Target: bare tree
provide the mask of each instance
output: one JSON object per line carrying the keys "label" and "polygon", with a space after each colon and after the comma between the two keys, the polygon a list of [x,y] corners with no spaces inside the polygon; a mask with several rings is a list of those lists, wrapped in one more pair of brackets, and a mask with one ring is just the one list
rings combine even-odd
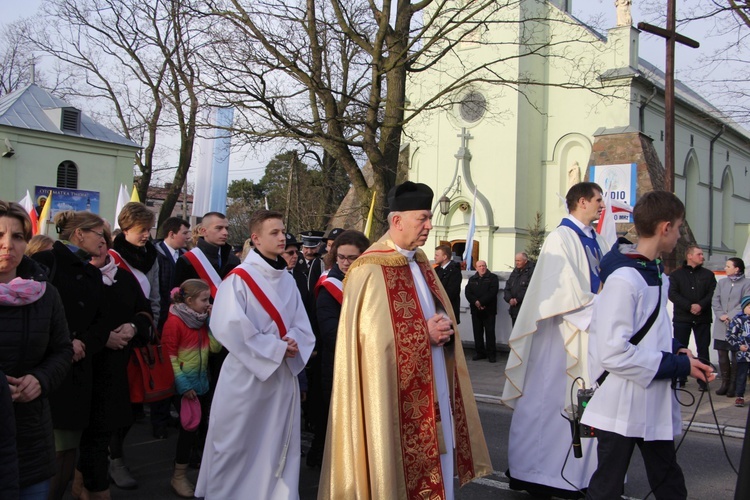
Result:
{"label": "bare tree", "polygon": [[[213,70],[203,76],[208,89],[239,111],[236,127],[250,141],[297,138],[317,145],[343,168],[357,194],[360,207],[366,211],[373,190],[377,193],[376,204],[381,210],[376,231],[384,229],[383,209],[387,192],[396,182],[399,153],[405,124],[424,111],[451,106],[459,89],[477,83],[496,85],[523,92],[546,83],[534,76],[505,71],[510,63],[522,57],[553,57],[551,47],[572,41],[553,32],[552,24],[576,24],[572,18],[562,15],[549,17],[552,7],[544,1],[496,0],[440,0],[363,2],[358,0],[268,0],[257,2],[234,0],[205,0],[193,4],[198,14],[217,21],[210,33],[214,41],[203,54],[206,65]],[[451,73],[439,65],[463,43],[483,43],[483,33],[493,25],[514,28],[520,33],[511,50],[499,51],[495,59]],[[431,96],[409,106],[405,96],[410,76],[429,71],[445,71],[444,85]],[[600,85],[590,77],[594,73],[571,54],[562,56],[570,66],[570,79],[553,85],[582,88]],[[364,158],[372,165],[372,181],[367,181],[360,167]]]}
{"label": "bare tree", "polygon": [[34,59],[32,51],[23,43],[22,30],[22,25],[6,25],[0,28],[0,95],[4,95],[10,93],[31,82],[32,78],[31,71],[34,66]]}
{"label": "bare tree", "polygon": [[179,155],[175,176],[159,216],[159,224],[169,217],[185,182],[192,157],[193,145],[196,135],[200,97],[195,81],[198,75],[194,53],[200,43],[200,34],[192,30],[191,20],[180,1],[164,0],[133,1],[129,0],[51,0],[44,5],[44,23],[25,37],[35,49],[51,55],[67,65],[70,73],[77,76],[77,84],[66,90],[69,96],[101,103],[106,110],[100,115],[113,117],[113,126],[128,138],[144,147],[134,160],[140,173],[138,188],[140,199],[145,200],[156,166],[159,147],[165,136],[177,132],[179,139]]}
{"label": "bare tree", "polygon": [[[700,23],[702,28],[701,43],[705,45],[713,45],[717,47],[697,59],[690,69],[680,73],[680,78],[701,91],[719,106],[724,115],[744,124],[750,123],[750,44],[750,2],[735,0],[680,0],[677,5],[678,30]],[[663,1],[647,0],[641,8],[645,15],[652,21],[658,24],[664,22],[666,11]]]}

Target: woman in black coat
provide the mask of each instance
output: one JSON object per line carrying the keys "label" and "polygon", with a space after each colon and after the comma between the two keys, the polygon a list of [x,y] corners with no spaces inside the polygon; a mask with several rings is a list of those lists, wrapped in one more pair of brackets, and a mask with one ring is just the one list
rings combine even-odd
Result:
{"label": "woman in black coat", "polygon": [[334,241],[330,251],[326,256],[332,266],[325,278],[315,287],[316,301],[316,313],[320,334],[319,346],[321,359],[321,396],[320,411],[314,437],[306,462],[309,467],[319,466],[322,462],[332,390],[334,365],[334,355],[341,305],[343,282],[345,275],[353,261],[369,247],[369,241],[365,235],[358,231],[348,230],[341,233]]}
{"label": "woman in black coat", "polygon": [[50,499],[61,499],[72,477],[75,466],[76,454],[82,432],[89,425],[92,391],[92,357],[104,348],[110,333],[102,323],[104,290],[100,271],[88,263],[92,254],[98,255],[105,245],[103,220],[94,213],[66,211],[55,215],[55,224],[60,237],[51,250],[35,254],[33,258],[48,268],[50,280],[60,292],[73,345],[73,364],[61,387],[51,395],[50,402],[55,433],[55,446],[57,453],[57,470],[51,486]]}
{"label": "woman in black coat", "polygon": [[[55,448],[48,397],[62,382],[71,364],[73,352],[60,297],[55,287],[48,284],[45,271],[36,263],[23,255],[27,243],[31,236],[31,223],[24,209],[18,204],[0,201],[0,333],[3,339],[0,345],[0,368],[9,385],[14,412],[17,456],[17,485],[0,485],[2,492],[20,490],[21,495],[33,495],[46,497],[50,478],[55,474]],[[3,461],[0,467],[6,470],[13,465]],[[8,420],[3,420],[3,425],[9,425]]]}
{"label": "woman in black coat", "polygon": [[[151,325],[149,304],[141,291],[139,283],[131,273],[117,267],[105,248],[100,255],[92,257],[91,264],[100,270],[104,287],[104,314],[103,325],[110,335],[105,348],[93,356],[93,388],[89,426],[84,430],[81,441],[78,465],[72,490],[74,498],[83,496],[84,487],[90,498],[108,498],[109,483],[108,472],[108,449],[113,433],[122,429],[129,429],[134,420],[130,399],[127,370],[133,345],[145,345],[149,340]],[[109,233],[105,229],[105,238],[109,244]]]}

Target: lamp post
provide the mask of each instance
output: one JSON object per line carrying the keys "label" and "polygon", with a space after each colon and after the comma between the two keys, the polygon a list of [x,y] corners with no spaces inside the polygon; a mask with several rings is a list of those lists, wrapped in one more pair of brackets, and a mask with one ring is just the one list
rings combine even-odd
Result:
{"label": "lamp post", "polygon": [[448,215],[448,214],[450,210],[451,201],[449,197],[445,195],[443,195],[439,200],[439,205],[440,213],[444,216]]}

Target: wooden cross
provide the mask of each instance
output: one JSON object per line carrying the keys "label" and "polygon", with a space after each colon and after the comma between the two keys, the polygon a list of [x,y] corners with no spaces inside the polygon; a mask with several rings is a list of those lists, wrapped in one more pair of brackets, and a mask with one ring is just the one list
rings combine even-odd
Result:
{"label": "wooden cross", "polygon": [[697,48],[701,45],[696,41],[676,33],[676,0],[667,0],[667,12],[666,29],[642,22],[638,23],[638,29],[661,37],[666,39],[665,99],[665,191],[674,192],[674,174],[675,162],[674,155],[675,133],[674,90],[674,80],[675,46],[677,42],[692,48]]}

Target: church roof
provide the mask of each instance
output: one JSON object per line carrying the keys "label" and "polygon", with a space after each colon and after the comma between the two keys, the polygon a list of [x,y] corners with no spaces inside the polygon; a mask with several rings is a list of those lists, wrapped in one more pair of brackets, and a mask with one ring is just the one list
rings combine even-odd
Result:
{"label": "church roof", "polygon": [[[678,79],[675,79],[675,97],[679,100],[703,113],[718,123],[723,124],[732,129],[738,134],[746,139],[750,139],[750,132],[726,115],[710,102],[698,93]],[[663,92],[665,88],[665,73],[656,66],[642,58],[639,58],[639,62],[638,75],[654,85]]]}
{"label": "church roof", "polygon": [[60,125],[55,123],[48,113],[49,111],[63,109],[71,110],[76,109],[63,100],[56,97],[47,91],[32,83],[13,92],[0,97],[0,125],[67,136],[82,138],[136,148],[141,146],[116,132],[95,121],[84,113],[80,112],[80,125],[77,131],[67,129],[63,130]]}

